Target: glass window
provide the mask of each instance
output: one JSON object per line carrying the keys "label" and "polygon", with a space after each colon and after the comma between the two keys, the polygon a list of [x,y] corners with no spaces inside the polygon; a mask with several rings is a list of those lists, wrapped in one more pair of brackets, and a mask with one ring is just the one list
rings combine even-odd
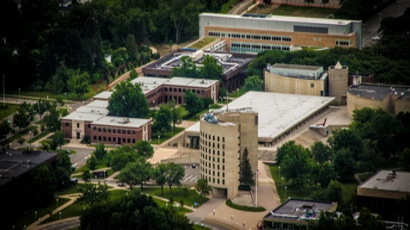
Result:
{"label": "glass window", "polygon": [[68,128],[69,124],[69,123],[67,122],[65,123]]}

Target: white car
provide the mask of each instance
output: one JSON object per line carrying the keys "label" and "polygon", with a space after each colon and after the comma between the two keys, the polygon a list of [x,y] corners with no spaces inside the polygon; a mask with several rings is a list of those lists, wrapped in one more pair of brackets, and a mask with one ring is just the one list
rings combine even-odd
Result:
{"label": "white car", "polygon": [[372,37],[373,42],[374,41],[376,41],[380,40],[380,37],[379,36],[376,36]]}

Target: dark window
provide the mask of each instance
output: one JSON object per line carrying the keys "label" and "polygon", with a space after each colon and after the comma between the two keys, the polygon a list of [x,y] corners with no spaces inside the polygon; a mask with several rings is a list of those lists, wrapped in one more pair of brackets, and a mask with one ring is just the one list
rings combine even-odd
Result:
{"label": "dark window", "polygon": [[116,133],[116,129],[111,130],[114,132],[112,133]]}
{"label": "dark window", "polygon": [[136,133],[136,131],[134,130],[132,130],[132,134],[135,135]]}
{"label": "dark window", "polygon": [[165,92],[169,91],[168,90],[168,88],[165,88]]}
{"label": "dark window", "polygon": [[103,128],[103,132],[106,132],[106,128]]}
{"label": "dark window", "polygon": [[103,140],[104,141],[106,141],[106,137],[104,135]]}
{"label": "dark window", "polygon": [[68,128],[69,124],[69,123],[67,122],[65,123]]}
{"label": "dark window", "polygon": [[97,138],[96,136],[93,136],[93,137],[94,142]]}
{"label": "dark window", "polygon": [[78,129],[80,125],[78,124],[80,123],[77,123],[77,127]]}
{"label": "dark window", "polygon": [[125,129],[121,131],[123,132],[121,133],[126,134],[126,130]]}
{"label": "dark window", "polygon": [[87,128],[91,128],[91,124],[89,124],[88,123]]}
{"label": "dark window", "polygon": [[94,133],[97,129],[96,127],[93,127],[93,128]]}
{"label": "dark window", "polygon": [[205,94],[205,91],[203,90],[202,89],[201,94]]}
{"label": "dark window", "polygon": [[127,143],[131,143],[131,141],[129,137],[127,140]]}
{"label": "dark window", "polygon": [[294,32],[302,32],[319,33],[328,34],[328,28],[322,27],[305,26],[294,25]]}
{"label": "dark window", "polygon": [[126,139],[124,137],[122,140],[123,143],[126,143]]}
{"label": "dark window", "polygon": [[311,83],[311,88],[314,88],[314,83]]}
{"label": "dark window", "polygon": [[129,130],[127,130],[127,134],[131,134],[131,131]]}
{"label": "dark window", "polygon": [[108,142],[111,142],[111,137],[108,137]]}
{"label": "dark window", "polygon": [[108,133],[111,133],[111,128],[108,128]]}
{"label": "dark window", "polygon": [[113,137],[113,142],[116,142],[116,137]]}
{"label": "dark window", "polygon": [[103,130],[100,128],[98,128],[98,132],[101,132]]}
{"label": "dark window", "polygon": [[136,143],[136,140],[134,139],[132,139],[132,143]]}
{"label": "dark window", "polygon": [[98,141],[101,141],[101,136],[98,136]]}

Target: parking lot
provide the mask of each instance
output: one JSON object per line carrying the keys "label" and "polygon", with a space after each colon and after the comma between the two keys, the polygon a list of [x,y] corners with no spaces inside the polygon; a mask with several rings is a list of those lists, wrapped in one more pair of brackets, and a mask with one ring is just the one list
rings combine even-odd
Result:
{"label": "parking lot", "polygon": [[195,168],[192,167],[192,165],[183,165],[185,168],[185,174],[184,178],[180,181],[182,185],[187,186],[191,186],[196,185],[198,178],[199,180],[200,174],[200,168],[199,164],[195,164]]}

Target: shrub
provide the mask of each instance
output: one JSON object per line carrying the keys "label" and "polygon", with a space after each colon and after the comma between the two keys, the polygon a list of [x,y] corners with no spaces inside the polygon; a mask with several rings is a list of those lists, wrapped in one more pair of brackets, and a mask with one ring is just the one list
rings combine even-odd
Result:
{"label": "shrub", "polygon": [[258,206],[258,207],[245,206],[236,204],[234,204],[230,199],[226,201],[226,205],[232,208],[239,210],[251,212],[263,212],[267,210],[263,207]]}

